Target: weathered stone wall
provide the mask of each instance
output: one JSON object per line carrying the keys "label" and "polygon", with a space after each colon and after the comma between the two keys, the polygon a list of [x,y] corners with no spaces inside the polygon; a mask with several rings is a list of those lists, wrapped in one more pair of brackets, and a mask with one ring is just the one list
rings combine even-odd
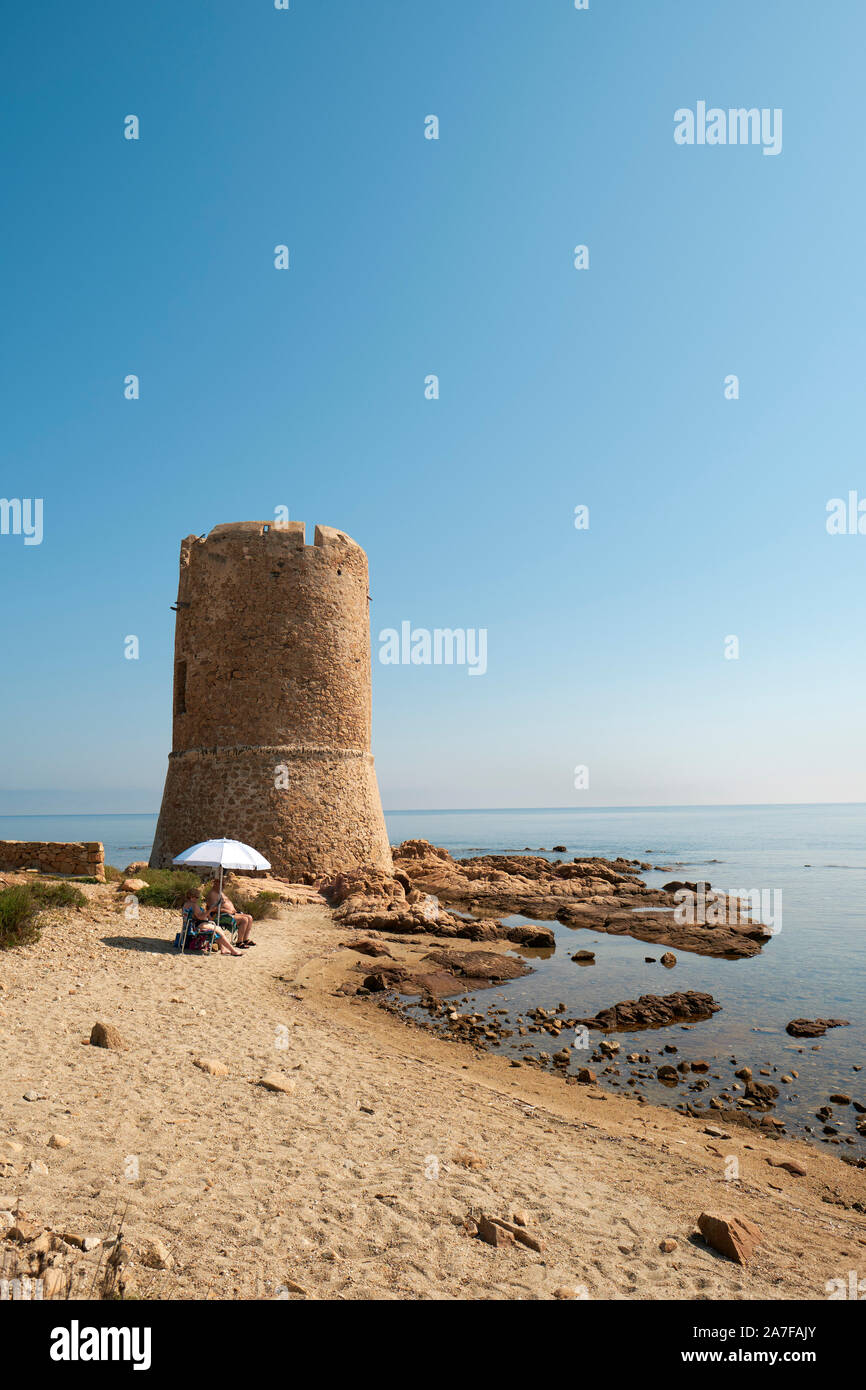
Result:
{"label": "weathered stone wall", "polygon": [[217,526],[205,539],[189,537],[182,542],[176,624],[173,746],[150,864],[166,867],[175,855],[198,841],[225,836],[251,844],[269,859],[276,874],[296,878],[364,866],[391,871],[391,858],[370,749],[371,697],[367,559],[361,547],[333,528],[316,526],[314,545],[306,546],[303,522],[277,527],[261,521]]}
{"label": "weathered stone wall", "polygon": [[0,870],[37,869],[43,872],[55,874],[93,877],[104,881],[104,848],[102,842],[44,842],[0,841]]}

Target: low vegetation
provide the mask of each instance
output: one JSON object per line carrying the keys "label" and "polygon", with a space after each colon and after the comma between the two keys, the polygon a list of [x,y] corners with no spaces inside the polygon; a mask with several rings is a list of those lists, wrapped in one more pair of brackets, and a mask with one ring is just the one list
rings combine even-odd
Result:
{"label": "low vegetation", "polygon": [[41,934],[37,924],[38,908],[28,886],[20,885],[0,891],[0,949],[8,949],[29,944],[38,940]]}
{"label": "low vegetation", "polygon": [[47,881],[36,880],[25,886],[33,896],[39,908],[58,908],[73,907],[78,908],[86,905],[87,899],[84,893],[73,883],[66,881]]}
{"label": "low vegetation", "polygon": [[136,873],[148,886],[137,893],[138,902],[144,906],[167,908],[180,908],[183,904],[186,894],[191,890],[199,891],[202,887],[201,879],[196,872],[189,870],[177,870],[144,868]]}
{"label": "low vegetation", "polygon": [[268,918],[273,903],[280,900],[280,893],[270,890],[262,890],[253,896],[245,896],[237,895],[234,900],[238,911],[249,914],[255,922]]}
{"label": "low vegetation", "polygon": [[0,891],[0,950],[29,945],[39,940],[41,933],[38,919],[40,912],[50,908],[77,908],[85,905],[88,899],[73,883],[36,881],[26,884],[15,885]]}

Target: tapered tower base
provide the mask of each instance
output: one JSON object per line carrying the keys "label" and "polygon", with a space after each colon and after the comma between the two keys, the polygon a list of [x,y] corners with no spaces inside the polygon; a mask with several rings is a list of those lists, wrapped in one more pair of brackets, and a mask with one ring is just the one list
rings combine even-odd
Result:
{"label": "tapered tower base", "polygon": [[370,657],[366,555],[349,537],[328,527],[316,527],[314,546],[305,545],[303,524],[251,522],[217,527],[207,538],[188,537],[182,544],[176,630],[173,745],[151,859],[152,867],[168,867],[175,856],[199,841],[224,837],[248,843],[268,858],[276,875],[304,881],[363,866],[392,873],[392,861],[370,748]]}

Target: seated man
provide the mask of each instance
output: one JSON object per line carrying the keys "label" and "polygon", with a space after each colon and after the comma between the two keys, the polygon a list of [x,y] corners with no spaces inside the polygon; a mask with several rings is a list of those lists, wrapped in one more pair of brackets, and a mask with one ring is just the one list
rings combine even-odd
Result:
{"label": "seated man", "polygon": [[191,889],[186,895],[182,908],[184,925],[187,933],[186,938],[200,935],[203,931],[212,932],[216,940],[220,953],[238,956],[242,953],[234,947],[229,936],[219,926],[215,926],[208,915],[201,907],[199,890]]}
{"label": "seated man", "polygon": [[237,944],[242,950],[257,945],[249,939],[252,926],[252,917],[248,914],[238,912],[225,892],[220,893],[220,881],[218,876],[214,878],[206,900],[206,909],[209,915],[220,923],[223,913],[234,919],[237,929]]}

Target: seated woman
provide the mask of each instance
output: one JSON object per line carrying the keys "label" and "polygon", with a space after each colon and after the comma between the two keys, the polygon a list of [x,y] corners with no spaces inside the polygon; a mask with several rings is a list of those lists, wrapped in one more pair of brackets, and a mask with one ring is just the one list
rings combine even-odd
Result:
{"label": "seated woman", "polygon": [[184,925],[187,931],[187,938],[200,935],[204,931],[213,934],[221,954],[238,956],[242,953],[235,948],[226,932],[212,922],[209,916],[201,907],[199,890],[191,889],[186,895],[182,908]]}
{"label": "seated woman", "polygon": [[224,891],[221,895],[219,876],[213,879],[205,904],[208,914],[219,923],[224,913],[233,918],[237,928],[237,944],[243,950],[258,944],[249,940],[253,918],[248,914],[238,912]]}

